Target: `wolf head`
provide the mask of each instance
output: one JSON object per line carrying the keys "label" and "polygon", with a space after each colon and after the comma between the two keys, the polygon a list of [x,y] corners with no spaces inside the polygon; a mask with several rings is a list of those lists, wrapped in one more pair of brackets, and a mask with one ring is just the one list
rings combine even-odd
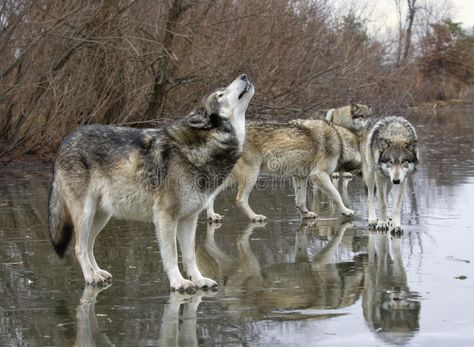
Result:
{"label": "wolf head", "polygon": [[242,74],[228,86],[224,88],[219,88],[213,92],[206,98],[201,107],[188,116],[188,123],[191,127],[205,129],[209,129],[213,127],[213,122],[216,116],[233,123],[244,117],[248,104],[254,93],[254,87],[246,75]]}
{"label": "wolf head", "polygon": [[254,93],[254,88],[247,75],[242,74],[229,85],[225,88],[219,88],[208,96],[205,100],[202,106],[187,117],[187,122],[190,127],[200,129],[211,129],[223,124],[230,124],[235,132],[240,147],[242,147],[245,140],[245,113],[249,103]]}
{"label": "wolf head", "polygon": [[383,139],[379,139],[380,143],[378,145],[382,150],[378,162],[378,167],[382,174],[390,179],[393,184],[401,184],[409,175],[415,171],[418,163],[417,142],[415,139],[408,142],[400,143],[389,143]]}
{"label": "wolf head", "polygon": [[351,113],[353,129],[357,131],[360,131],[366,128],[368,122],[372,115],[372,113],[371,108],[366,105],[356,103],[352,103],[350,107],[350,113]]}
{"label": "wolf head", "polygon": [[371,109],[366,105],[356,103],[352,103],[352,104],[338,108],[331,109],[326,112],[324,118],[328,121],[340,126],[344,127],[356,133],[359,133],[366,129],[369,121],[372,115]]}

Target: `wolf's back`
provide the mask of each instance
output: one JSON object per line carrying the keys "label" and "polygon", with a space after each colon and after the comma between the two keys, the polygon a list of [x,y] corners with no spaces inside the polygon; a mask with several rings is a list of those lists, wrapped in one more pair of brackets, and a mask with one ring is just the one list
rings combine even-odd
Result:
{"label": "wolf's back", "polygon": [[48,225],[49,237],[54,248],[59,257],[63,257],[73,234],[73,226],[70,215],[58,189],[57,178],[55,174],[53,177],[53,182],[50,189],[48,207]]}

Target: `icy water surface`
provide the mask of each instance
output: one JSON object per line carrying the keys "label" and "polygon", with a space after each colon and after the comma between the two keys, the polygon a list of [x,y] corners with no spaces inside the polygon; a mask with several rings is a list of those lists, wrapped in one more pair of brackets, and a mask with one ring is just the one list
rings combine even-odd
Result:
{"label": "icy water surface", "polygon": [[319,207],[322,218],[312,225],[301,225],[293,201],[293,193],[288,181],[281,180],[268,189],[268,179],[258,182],[267,189],[251,194],[251,204],[257,212],[269,216],[267,225],[248,223],[233,202],[235,192],[229,191],[218,198],[215,209],[227,216],[221,226],[207,225],[202,215],[197,232],[197,252],[201,270],[218,281],[220,286],[217,292],[199,291],[195,296],[169,292],[152,226],[147,224],[115,221],[109,224],[98,238],[95,249],[99,265],[113,274],[113,284],[100,292],[92,287],[84,287],[82,274],[71,247],[65,259],[60,260],[53,251],[47,236],[47,196],[50,178],[50,167],[45,165],[0,168],[0,346],[176,346],[212,345],[235,346],[279,345],[286,346],[474,346],[474,140],[474,118],[472,109],[409,117],[417,125],[422,163],[407,191],[402,220],[406,232],[401,239],[367,230],[365,193],[358,177],[349,186],[352,205],[358,214],[354,219],[341,218],[327,202]]}

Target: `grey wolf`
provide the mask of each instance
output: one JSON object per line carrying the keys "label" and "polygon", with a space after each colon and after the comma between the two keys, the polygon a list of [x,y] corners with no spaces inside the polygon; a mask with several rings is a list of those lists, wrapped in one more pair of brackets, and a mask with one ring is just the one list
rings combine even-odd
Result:
{"label": "grey wolf", "polygon": [[[366,105],[358,103],[353,103],[342,107],[329,109],[325,114],[325,118],[326,120],[335,124],[346,128],[350,130],[359,136],[363,135],[364,131],[372,117],[372,111],[370,107]],[[340,173],[336,171],[333,175],[333,178],[338,178]],[[350,173],[343,173],[344,178],[348,178],[351,177]]]}
{"label": "grey wolf", "polygon": [[[369,122],[372,118],[372,111],[370,107],[366,105],[358,103],[350,103],[352,104],[337,108],[333,108],[323,111],[318,111],[315,116],[317,118],[325,119],[330,122],[348,129],[358,136],[363,136]],[[352,174],[349,172],[344,172],[340,173],[341,169],[338,167],[332,175],[332,179],[335,186],[338,187],[340,177],[343,176],[341,194],[344,202],[347,206],[349,205],[347,185],[352,178]],[[313,185],[313,201],[320,200],[322,197],[319,193],[318,185]],[[354,169],[360,174],[362,167]]]}
{"label": "grey wolf", "polygon": [[[251,221],[262,221],[267,220],[265,216],[254,212],[249,205],[249,196],[260,174],[265,173],[276,176],[283,176],[292,177],[295,191],[296,206],[300,213],[302,218],[316,218],[317,214],[308,210],[306,203],[306,190],[308,179],[311,178],[329,197],[335,201],[341,213],[347,216],[352,216],[356,213],[345,206],[339,193],[332,183],[330,176],[338,167],[349,171],[361,165],[358,138],[349,130],[326,121],[318,120],[300,120],[287,123],[273,123],[269,122],[255,123],[249,123],[246,128],[246,138],[244,150],[241,157],[232,171],[229,180],[234,180],[238,185],[237,204]],[[218,221],[223,217],[215,213],[212,201],[207,210],[207,215],[210,220]]]}
{"label": "grey wolf", "polygon": [[[64,140],[60,146],[54,165],[53,179],[49,197],[49,235],[55,250],[60,257],[64,254],[73,234],[75,235],[75,253],[83,272],[85,283],[101,286],[111,280],[112,275],[98,266],[93,253],[95,239],[111,217],[122,219],[154,222],[164,268],[172,289],[191,292],[197,288],[216,287],[216,281],[203,277],[196,264],[195,253],[195,231],[199,212],[204,209],[240,157],[245,140],[245,112],[255,90],[246,75],[241,75],[227,87],[216,90],[208,96],[202,105],[185,117],[160,129],[137,129],[113,126],[95,125],[82,127]],[[185,271],[188,279],[184,278],[179,270],[176,237],[179,242]]]}
{"label": "grey wolf", "polygon": [[362,130],[366,128],[368,120],[372,117],[372,111],[369,106],[363,104],[357,103],[350,103],[352,104],[337,108],[332,108],[317,116],[335,124],[346,128],[357,133],[361,132]]}
{"label": "grey wolf", "polygon": [[[392,225],[394,234],[404,232],[401,223],[401,211],[404,193],[408,178],[416,169],[419,162],[417,144],[417,137],[415,129],[405,118],[392,116],[378,120],[368,131],[368,135],[361,144],[361,149],[363,157],[363,174],[368,190],[368,222],[370,227],[374,227],[378,230],[389,230],[389,224],[387,213],[387,196],[393,185],[401,185],[392,215]],[[373,200],[374,196],[374,185],[375,185],[380,206],[380,219],[377,221]]]}

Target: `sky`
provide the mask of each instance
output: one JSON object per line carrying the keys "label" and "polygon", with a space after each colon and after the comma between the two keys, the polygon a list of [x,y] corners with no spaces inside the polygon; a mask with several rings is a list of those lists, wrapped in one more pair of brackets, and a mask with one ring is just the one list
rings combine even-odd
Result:
{"label": "sky", "polygon": [[470,28],[474,27],[474,0],[451,0],[455,8],[454,11],[454,17],[456,21],[462,22],[464,26]]}
{"label": "sky", "polygon": [[[358,8],[361,13],[368,16],[368,25],[369,31],[379,32],[382,35],[388,32],[396,30],[398,23],[397,10],[396,12],[395,0],[336,0],[335,3],[340,12],[344,12],[351,8]],[[448,16],[456,22],[462,22],[462,26],[466,29],[472,29],[474,26],[474,0],[417,0],[418,6],[425,6],[425,3],[429,3],[434,9],[433,13],[448,13]],[[406,0],[399,0],[402,5],[405,6],[402,15],[406,17]]]}

